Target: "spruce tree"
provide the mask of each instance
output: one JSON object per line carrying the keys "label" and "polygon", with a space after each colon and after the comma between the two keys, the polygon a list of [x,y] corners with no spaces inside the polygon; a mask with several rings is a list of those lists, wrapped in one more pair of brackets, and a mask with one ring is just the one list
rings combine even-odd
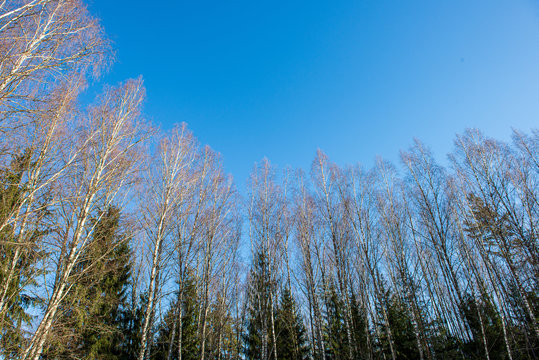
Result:
{"label": "spruce tree", "polygon": [[[27,312],[30,307],[40,304],[39,298],[26,291],[28,287],[36,285],[36,277],[43,272],[36,268],[37,263],[45,254],[37,245],[38,241],[49,231],[43,224],[43,220],[48,214],[47,208],[43,208],[32,214],[24,215],[26,224],[26,231],[21,239],[13,225],[7,225],[0,232],[0,281],[6,302],[2,312],[0,310],[0,353],[10,358],[18,357],[19,351],[25,342],[23,327],[29,325],[33,317]],[[31,165],[29,151],[14,157],[8,169],[3,170],[0,174],[0,223],[6,223],[19,215],[17,209],[21,206],[25,191],[24,174]],[[23,221],[19,217],[18,222]]]}
{"label": "spruce tree", "polygon": [[282,290],[279,307],[276,312],[277,353],[279,359],[286,360],[302,360],[308,358],[309,349],[307,344],[306,331],[303,321],[299,312],[295,301],[289,289],[286,288]]}
{"label": "spruce tree", "polygon": [[[534,359],[539,358],[539,338],[533,329],[533,321],[529,316],[525,308],[524,302],[516,286],[513,282],[509,284],[509,299],[510,306],[513,316],[513,323],[511,327],[511,331],[514,342],[513,346],[514,356],[520,359]],[[536,314],[536,318],[539,318],[539,291],[528,291],[527,296]]]}
{"label": "spruce tree", "polygon": [[272,345],[271,341],[270,314],[270,304],[269,300],[270,292],[273,291],[273,286],[267,274],[267,259],[265,254],[261,253],[257,253],[254,257],[254,263],[249,275],[248,286],[248,310],[246,322],[246,329],[243,340],[244,344],[243,351],[246,358],[250,360],[266,359],[270,359]]}
{"label": "spruce tree", "polygon": [[380,336],[377,340],[377,350],[376,354],[378,358],[384,358],[384,354],[388,355],[391,354],[389,340],[389,331],[391,332],[391,336],[394,345],[397,358],[405,360],[420,359],[419,350],[417,346],[416,337],[409,308],[403,299],[396,293],[390,290],[383,290],[383,298],[381,303],[377,303],[378,319],[384,319],[381,306],[384,306],[387,315],[388,325],[384,320],[379,324],[380,332]]}
{"label": "spruce tree", "polygon": [[[178,360],[179,347],[181,338],[181,354],[182,360],[194,360],[200,358],[199,341],[199,337],[197,331],[197,313],[198,299],[195,281],[190,271],[187,271],[182,289],[182,294],[177,293],[176,301],[170,307],[160,323],[157,327],[157,337],[151,351],[151,359],[168,359],[169,351],[172,351],[170,359],[174,360]],[[180,311],[181,309],[181,322],[179,321]]]}
{"label": "spruce tree", "polygon": [[75,268],[72,276],[73,286],[62,307],[62,313],[56,323],[56,337],[45,352],[45,357],[49,358],[60,357],[81,357],[87,359],[119,359],[123,356],[121,347],[122,341],[122,321],[126,321],[127,295],[131,272],[130,261],[131,251],[125,234],[120,232],[120,213],[118,209],[111,207],[105,211],[101,212],[92,224],[94,228],[92,241],[84,255]]}
{"label": "spruce tree", "polygon": [[206,359],[218,358],[222,360],[234,360],[239,359],[240,354],[238,351],[238,341],[239,329],[228,307],[223,302],[221,295],[218,295],[217,300],[211,308],[209,330],[210,328],[209,337],[212,343],[207,347],[211,350],[206,355]]}
{"label": "spruce tree", "polygon": [[504,341],[501,319],[489,296],[485,292],[476,299],[472,294],[466,294],[460,307],[461,311],[467,322],[468,326],[472,333],[472,340],[464,344],[464,353],[467,358],[478,359],[486,358],[485,342],[489,353],[488,356],[491,360],[498,359],[507,359],[507,353]]}
{"label": "spruce tree", "polygon": [[344,303],[338,295],[334,284],[332,282],[327,290],[326,301],[326,329],[325,333],[326,339],[326,359],[333,360],[344,359],[349,358],[348,340],[347,339],[345,320],[346,312]]}
{"label": "spruce tree", "polygon": [[446,328],[438,319],[434,319],[427,327],[428,330],[427,335],[427,339],[430,346],[431,354],[432,352],[434,358],[443,360],[462,359],[466,359],[463,349],[463,342]]}
{"label": "spruce tree", "polygon": [[[141,335],[142,323],[144,315],[144,311],[147,305],[148,299],[147,293],[143,293],[138,296],[137,301],[132,301],[131,305],[125,307],[120,313],[118,321],[118,327],[122,335],[122,336],[118,345],[119,359],[124,360],[129,360],[137,357],[139,350]],[[135,293],[130,295],[135,296]]]}
{"label": "spruce tree", "polygon": [[355,360],[371,359],[371,347],[369,343],[368,323],[367,312],[365,308],[360,305],[354,292],[353,291],[350,298],[351,308],[352,330],[352,337],[354,345],[355,345],[353,351]]}
{"label": "spruce tree", "polygon": [[177,302],[175,302],[170,307],[157,326],[157,337],[150,352],[151,359],[166,359],[169,352],[169,347],[172,343],[173,349],[172,348],[173,353],[171,359],[177,359],[178,344],[178,333],[174,334],[173,332],[173,328],[177,323],[177,307],[179,306]]}
{"label": "spruce tree", "polygon": [[118,321],[121,315],[121,311],[126,307],[127,297],[127,287],[129,283],[131,269],[130,264],[130,248],[128,243],[119,232],[120,212],[115,208],[109,208],[97,224],[95,231],[93,245],[90,249],[92,261],[96,263],[93,271],[98,279],[95,287],[90,296],[95,299],[89,315],[97,324],[84,332],[84,343],[83,347],[88,359],[99,358],[115,359],[119,355],[117,346],[122,335],[118,328]]}

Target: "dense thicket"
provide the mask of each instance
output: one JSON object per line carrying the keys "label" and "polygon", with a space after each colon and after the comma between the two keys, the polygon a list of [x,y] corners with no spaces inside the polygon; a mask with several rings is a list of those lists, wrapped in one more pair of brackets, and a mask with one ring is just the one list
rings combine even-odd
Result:
{"label": "dense thicket", "polygon": [[538,242],[539,206],[539,132],[513,132],[511,145],[485,137],[474,129],[457,136],[447,166],[441,166],[420,141],[401,153],[400,167],[379,160],[370,171],[359,166],[339,167],[318,151],[309,175],[299,171],[278,172],[266,159],[254,167],[245,200],[239,199],[230,176],[225,173],[218,154],[199,144],[184,124],[166,132],[156,130],[140,116],[145,92],[140,78],[106,88],[89,107],[77,100],[87,81],[109,65],[112,53],[102,29],[80,0],[0,0],[0,358],[33,359],[232,359],[289,360],[312,359],[534,359],[539,357],[539,265]]}

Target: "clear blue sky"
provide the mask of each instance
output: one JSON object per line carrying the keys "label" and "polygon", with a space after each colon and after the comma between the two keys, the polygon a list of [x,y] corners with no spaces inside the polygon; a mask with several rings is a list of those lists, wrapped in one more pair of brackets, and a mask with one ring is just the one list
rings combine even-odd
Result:
{"label": "clear blue sky", "polygon": [[103,81],[112,83],[142,74],[147,88],[146,116],[167,129],[177,122],[187,122],[199,140],[221,153],[227,170],[233,174],[239,187],[243,187],[254,162],[266,157],[281,167],[287,165],[309,169],[317,147],[321,149],[340,165],[361,162],[370,167],[377,154],[396,162],[399,150],[408,147],[416,136],[431,147],[440,161],[452,147],[454,136],[468,127],[478,127],[488,135],[501,139],[509,139],[511,127],[528,131],[539,124],[539,2],[527,0],[386,1],[382,0],[328,1],[192,1],[89,0],[90,10],[100,18],[117,51],[118,61]]}

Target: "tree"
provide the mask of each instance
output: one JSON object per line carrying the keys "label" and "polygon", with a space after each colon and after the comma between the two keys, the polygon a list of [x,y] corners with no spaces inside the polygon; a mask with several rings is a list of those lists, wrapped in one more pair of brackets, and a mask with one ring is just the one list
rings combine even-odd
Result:
{"label": "tree", "polygon": [[106,211],[102,211],[92,222],[96,222],[92,239],[72,273],[71,280],[72,284],[71,289],[59,310],[60,314],[55,322],[54,337],[50,342],[45,356],[49,358],[64,355],[77,356],[89,359],[120,359],[122,355],[121,345],[123,335],[121,325],[127,306],[127,294],[130,277],[131,250],[129,244],[129,234],[122,233],[119,208],[109,207]]}
{"label": "tree", "polygon": [[87,326],[83,334],[84,341],[82,348],[88,359],[105,357],[111,359],[120,357],[118,346],[121,341],[122,333],[118,325],[121,321],[122,313],[126,311],[127,305],[127,294],[131,272],[131,250],[129,244],[129,234],[120,234],[120,211],[116,208],[110,207],[100,219],[95,231],[93,243],[89,250],[88,258],[93,259],[93,269],[89,270],[94,273],[96,285],[90,295],[94,300],[90,309],[89,319],[98,324],[91,326]]}
{"label": "tree", "polygon": [[118,347],[120,355],[119,359],[126,360],[130,360],[134,358],[139,354],[140,348],[141,333],[145,311],[147,307],[148,299],[147,293],[144,292],[137,297],[133,294],[134,290],[132,286],[129,290],[131,291],[131,299],[124,310],[120,312],[120,316],[118,320],[118,327],[122,333]]}
{"label": "tree", "polygon": [[251,360],[259,360],[270,359],[273,347],[270,338],[271,331],[270,310],[269,293],[273,291],[273,287],[275,286],[269,278],[267,272],[267,256],[263,253],[255,253],[248,281],[248,310],[246,322],[246,333],[244,339],[244,355]]}
{"label": "tree", "polygon": [[[199,354],[200,338],[197,332],[197,311],[199,299],[196,288],[195,282],[191,274],[186,277],[183,291],[184,293],[182,297],[178,297],[176,302],[172,304],[158,325],[157,336],[155,343],[151,352],[151,358],[157,359],[188,360],[194,360],[199,358]],[[178,321],[178,316],[182,316],[179,322],[180,326],[179,331],[173,332],[174,323]],[[172,352],[169,346],[172,345]]]}
{"label": "tree", "polygon": [[[526,307],[516,284],[510,282],[509,287],[509,298],[508,300],[512,315],[512,321],[511,332],[514,343],[513,347],[515,354],[515,358],[530,359],[537,358],[539,355],[539,337],[537,337],[533,329],[534,325],[527,312]],[[539,311],[539,291],[530,290],[526,295],[535,311]]]}
{"label": "tree", "polygon": [[[281,276],[281,270],[289,268],[287,263],[283,266],[283,260],[287,259],[288,236],[290,232],[290,225],[287,208],[286,185],[282,186],[277,183],[275,168],[265,158],[260,165],[256,164],[251,174],[249,182],[250,187],[248,213],[249,231],[253,260],[258,262],[260,254],[264,254],[264,261],[260,263],[263,267],[259,269],[261,275],[269,285],[266,292],[262,294],[258,306],[263,313],[262,318],[263,324],[262,329],[261,345],[262,349],[260,355],[265,360],[270,356],[278,358],[275,324],[275,310],[277,306],[278,298],[276,293],[277,289],[277,284]],[[287,270],[287,281],[290,278]]]}
{"label": "tree", "polygon": [[326,358],[332,360],[347,358],[349,353],[348,343],[344,317],[346,316],[345,311],[345,306],[343,300],[338,295],[334,285],[330,284],[327,291],[325,309],[326,307],[326,341],[327,345],[326,354]]}
{"label": "tree", "polygon": [[471,330],[474,335],[473,339],[478,339],[464,343],[464,352],[468,358],[472,358],[507,359],[507,354],[504,341],[500,315],[499,316],[487,294],[483,294],[475,299],[473,295],[467,294],[463,304],[461,304],[461,310],[468,323]]}
{"label": "tree", "polygon": [[351,328],[350,305],[349,293],[350,279],[347,274],[351,273],[350,268],[350,260],[347,254],[348,249],[351,244],[351,236],[349,236],[349,225],[344,206],[344,202],[340,201],[339,181],[342,181],[342,173],[336,165],[330,162],[327,156],[318,150],[317,154],[312,166],[311,176],[313,181],[315,191],[314,193],[315,203],[321,225],[327,237],[328,249],[331,249],[328,255],[331,258],[323,260],[333,265],[328,272],[333,272],[332,276],[336,278],[336,290],[341,298],[344,302],[343,317],[343,321],[346,332],[346,348],[348,352],[346,358],[352,360],[353,354],[352,332]]}
{"label": "tree", "polygon": [[381,307],[385,307],[388,318],[388,326],[380,323],[381,333],[378,339],[377,354],[379,358],[383,358],[383,354],[390,354],[388,335],[390,331],[394,342],[396,355],[400,359],[419,359],[419,352],[416,341],[416,337],[411,317],[406,304],[398,295],[390,290],[384,292],[383,303],[377,303],[378,311],[381,312]]}
{"label": "tree", "polygon": [[148,191],[143,193],[143,199],[141,199],[141,221],[150,253],[150,271],[147,291],[148,301],[145,311],[141,334],[141,338],[138,359],[144,360],[148,354],[156,306],[159,300],[162,283],[162,271],[169,256],[174,224],[174,214],[189,197],[188,192],[190,184],[193,180],[190,170],[194,160],[194,139],[184,124],[181,128],[174,129],[169,136],[162,137],[145,179],[145,186]]}
{"label": "tree", "polygon": [[299,287],[304,289],[306,295],[309,313],[309,328],[311,336],[311,353],[314,359],[325,359],[326,345],[324,340],[322,312],[320,308],[317,287],[317,263],[313,259],[317,253],[316,234],[316,230],[313,205],[312,199],[306,187],[303,174],[299,173],[297,177],[297,187],[294,202],[294,208],[293,217],[296,219],[295,224],[296,242],[301,254],[301,261],[297,265],[296,275],[302,280]]}
{"label": "tree", "polygon": [[300,360],[307,359],[309,352],[306,335],[306,330],[294,299],[289,289],[286,286],[281,292],[281,297],[279,307],[276,312],[276,324],[277,346],[277,351],[279,359],[288,360]]}
{"label": "tree", "polygon": [[[27,234],[24,240],[25,245],[22,250],[18,244],[14,226],[7,226],[0,230],[0,281],[3,285],[4,308],[0,312],[0,349],[7,357],[16,357],[19,353],[21,345],[26,341],[23,327],[31,323],[32,317],[27,311],[28,307],[39,305],[39,298],[28,292],[28,287],[37,285],[35,278],[41,271],[37,266],[38,261],[44,256],[38,245],[41,238],[46,234],[47,230],[43,223],[43,219],[47,214],[47,210],[43,208],[35,218],[35,222],[32,226],[32,231]],[[22,153],[14,158],[10,169],[4,170],[0,175],[0,214],[0,222],[4,223],[9,214],[20,205],[24,191],[23,175],[29,165],[29,153]],[[15,251],[19,253],[15,262],[14,257]]]}
{"label": "tree", "polygon": [[90,15],[83,1],[45,0],[15,0],[2,3],[0,7],[0,61],[2,68],[0,75],[0,126],[10,126],[3,120],[14,121],[17,117],[12,115],[21,111],[31,113],[36,104],[50,93],[55,84],[75,73],[82,76],[92,69],[96,75],[101,69],[110,54],[110,47],[96,18]]}
{"label": "tree", "polygon": [[353,341],[355,345],[354,348],[354,359],[358,360],[369,359],[371,358],[371,346],[369,343],[370,338],[368,318],[366,309],[362,306],[360,304],[354,292],[353,291],[350,298],[351,304],[352,332]]}
{"label": "tree", "polygon": [[71,289],[72,274],[90,242],[94,228],[90,221],[99,209],[107,208],[122,196],[133,182],[133,176],[137,169],[136,165],[140,155],[138,145],[148,134],[138,121],[139,112],[144,92],[141,80],[128,82],[116,88],[107,89],[96,106],[90,109],[88,118],[83,122],[74,137],[73,145],[76,149],[81,148],[85,151],[76,151],[80,157],[63,180],[62,196],[56,213],[58,226],[52,240],[54,249],[61,249],[50,258],[55,261],[55,269],[54,284],[46,305],[46,310],[23,355],[23,359],[38,360],[49,336],[60,305]]}

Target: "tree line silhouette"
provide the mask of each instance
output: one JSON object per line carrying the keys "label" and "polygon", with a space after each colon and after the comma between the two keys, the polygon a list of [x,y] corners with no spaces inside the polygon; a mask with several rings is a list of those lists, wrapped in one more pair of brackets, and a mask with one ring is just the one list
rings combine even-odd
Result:
{"label": "tree line silhouette", "polygon": [[141,116],[145,92],[141,78],[109,86],[87,107],[78,97],[113,62],[113,49],[98,21],[80,0],[0,0],[0,357],[22,359],[287,359],[534,359],[539,357],[538,235],[539,213],[539,131],[513,132],[511,143],[494,140],[473,129],[456,136],[446,167],[439,164],[420,140],[401,153],[398,167],[379,158],[370,170],[359,165],[340,167],[319,150],[308,173],[298,169],[279,170],[264,159],[253,168],[243,200],[239,195],[230,176],[224,170],[219,154],[198,142],[185,123],[163,132]]}

